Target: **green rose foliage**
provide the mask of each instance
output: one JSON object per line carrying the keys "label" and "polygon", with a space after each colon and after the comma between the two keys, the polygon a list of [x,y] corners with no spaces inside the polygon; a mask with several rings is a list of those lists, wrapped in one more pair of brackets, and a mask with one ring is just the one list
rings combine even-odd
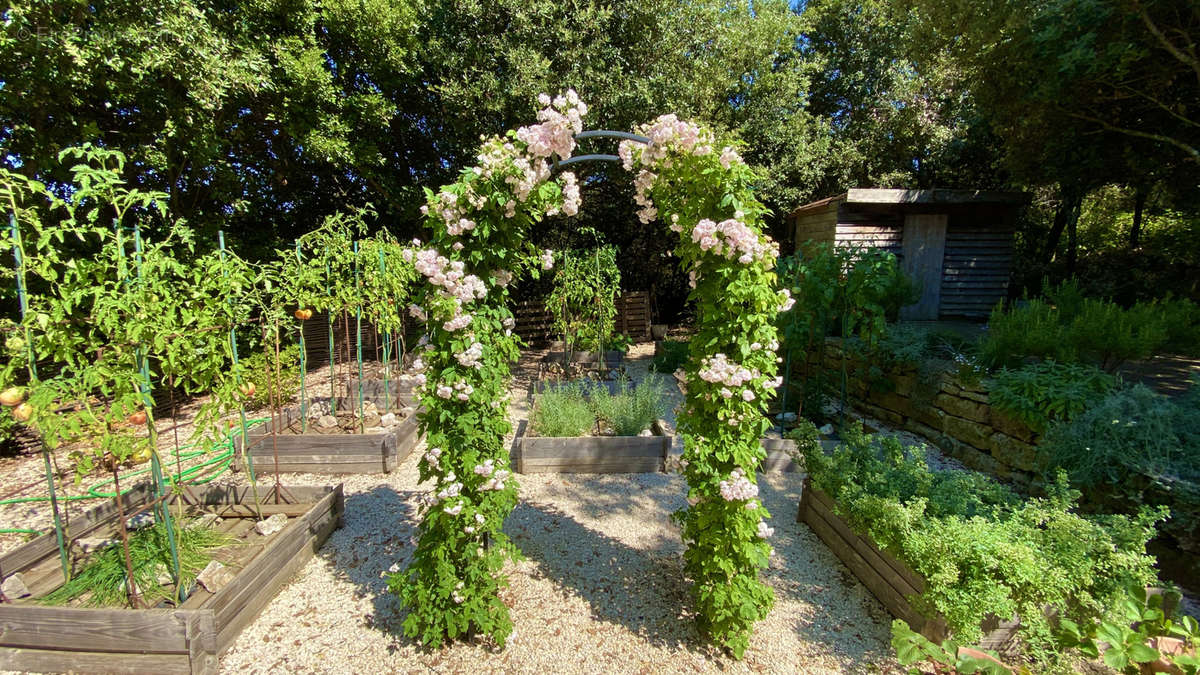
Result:
{"label": "green rose foliage", "polygon": [[[391,577],[390,586],[410,610],[404,625],[405,634],[433,647],[463,635],[488,634],[501,646],[513,627],[499,595],[505,560],[517,553],[500,527],[517,500],[502,437],[511,429],[505,413],[509,365],[519,354],[507,305],[508,284],[522,272],[538,273],[554,264],[551,252],[540,253],[525,242],[530,225],[547,215],[577,213],[580,189],[573,174],[552,175],[548,160],[569,157],[586,108],[570,91],[564,98],[541,97],[540,124],[484,141],[477,166],[463,170],[457,183],[426,194],[431,246],[414,254],[416,270],[428,280],[411,311],[429,322],[415,368],[425,379],[419,392],[425,409],[419,418],[430,449],[420,464],[421,479],[435,482],[424,508],[418,546],[411,566]],[[690,507],[675,515],[689,548],[685,557],[701,624],[717,643],[740,657],[748,644],[752,625],[770,610],[774,593],[756,577],[770,555],[766,510],[756,498],[755,469],[763,457],[764,407],[775,386],[777,335],[774,316],[789,297],[776,289],[776,247],[761,231],[764,209],[750,187],[755,177],[731,147],[717,153],[711,132],[667,115],[641,129],[650,143],[622,142],[621,154],[626,170],[639,169],[635,185],[644,223],[660,215],[680,237],[676,253],[694,277],[700,329],[691,346],[688,402],[679,424],[685,438]],[[692,236],[696,227],[707,236]]]}
{"label": "green rose foliage", "polygon": [[640,130],[653,140],[646,148],[627,142],[621,145],[627,168],[640,168],[635,184],[643,220],[658,216],[680,235],[675,253],[692,276],[698,328],[690,343],[686,404],[678,425],[685,442],[684,467],[690,506],[674,514],[686,543],[685,570],[691,580],[700,626],[718,644],[740,658],[748,644],[754,622],[764,618],[774,603],[773,591],[758,579],[758,571],[767,565],[771,549],[765,538],[771,532],[764,522],[771,516],[756,498],[755,470],[766,455],[760,441],[768,426],[764,406],[776,387],[777,312],[791,302],[787,293],[779,290],[775,271],[777,246],[762,234],[761,221],[767,210],[753,196],[754,175],[731,148],[715,151],[712,133],[666,116]]}

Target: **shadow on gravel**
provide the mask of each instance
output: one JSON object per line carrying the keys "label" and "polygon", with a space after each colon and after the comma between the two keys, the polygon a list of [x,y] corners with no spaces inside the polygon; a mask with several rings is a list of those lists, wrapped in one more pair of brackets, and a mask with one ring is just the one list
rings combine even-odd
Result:
{"label": "shadow on gravel", "polygon": [[807,600],[814,609],[811,620],[795,622],[794,629],[807,644],[826,644],[829,656],[838,660],[845,672],[873,672],[879,669],[878,651],[860,652],[851,647],[872,645],[889,656],[891,618],[886,610],[839,560],[805,523],[797,522],[802,474],[766,475],[759,473],[760,499],[772,514],[770,525],[776,530],[770,541],[777,550],[771,564],[762,577],[776,589]]}
{"label": "shadow on gravel", "polygon": [[505,523],[505,531],[528,559],[539,564],[539,570],[554,583],[563,597],[579,596],[589,603],[594,620],[622,626],[656,646],[706,653],[705,644],[696,630],[689,588],[683,578],[682,562],[675,539],[650,542],[647,550],[636,548],[584,525],[550,505],[519,503]]}
{"label": "shadow on gravel", "polygon": [[334,532],[317,554],[330,562],[335,574],[355,584],[355,598],[371,598],[374,611],[368,619],[369,626],[394,636],[398,641],[411,642],[401,634],[405,614],[397,598],[389,592],[384,574],[395,563],[403,570],[410,560],[416,544],[409,539],[416,536],[416,506],[408,502],[418,495],[419,491],[398,491],[389,485],[380,485],[368,491],[346,495],[343,525]]}

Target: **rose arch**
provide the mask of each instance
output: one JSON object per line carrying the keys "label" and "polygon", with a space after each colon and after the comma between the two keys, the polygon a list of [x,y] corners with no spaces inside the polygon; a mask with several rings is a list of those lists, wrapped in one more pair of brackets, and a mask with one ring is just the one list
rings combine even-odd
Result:
{"label": "rose arch", "polygon": [[674,515],[687,546],[685,563],[702,629],[719,645],[741,656],[753,627],[772,607],[774,592],[757,578],[771,553],[767,511],[758,499],[755,470],[765,454],[759,442],[766,429],[765,402],[778,385],[776,313],[793,302],[786,291],[778,290],[774,269],[779,247],[760,231],[765,208],[753,197],[752,173],[731,146],[718,147],[713,132],[668,114],[629,133],[582,131],[586,105],[571,91],[554,99],[542,94],[538,123],[483,141],[475,166],[463,170],[457,182],[425,195],[430,241],[414,254],[415,265],[428,281],[412,313],[429,324],[414,364],[424,411],[419,417],[429,449],[420,462],[420,478],[435,483],[422,505],[419,541],[410,567],[391,576],[388,584],[409,609],[403,631],[424,645],[435,646],[462,636],[489,635],[502,647],[513,626],[497,591],[505,585],[504,563],[518,553],[501,527],[516,503],[518,486],[510,469],[505,444],[509,366],[520,354],[507,301],[509,284],[518,277],[553,267],[553,253],[534,249],[525,238],[531,224],[554,214],[574,215],[580,207],[580,187],[573,173],[560,170],[577,161],[613,156],[571,157],[578,137],[597,134],[622,137],[618,159],[633,175],[641,222],[661,221],[679,238],[675,253],[689,272],[698,323],[687,368],[687,399],[678,423],[685,445],[682,463],[688,486],[688,506]]}

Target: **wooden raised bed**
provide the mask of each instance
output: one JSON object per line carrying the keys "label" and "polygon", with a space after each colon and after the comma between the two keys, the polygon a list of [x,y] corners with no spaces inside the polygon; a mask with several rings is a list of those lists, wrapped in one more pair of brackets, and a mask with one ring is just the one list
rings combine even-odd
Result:
{"label": "wooden raised bed", "polygon": [[[415,414],[411,414],[395,426],[386,429],[378,428],[368,433],[317,433],[313,427],[314,421],[309,419],[308,432],[271,434],[273,429],[285,429],[301,421],[300,406],[289,406],[278,417],[249,429],[246,442],[257,473],[283,472],[337,474],[390,472],[411,453],[421,439]],[[412,390],[400,388],[399,383],[389,383],[391,411],[395,412],[414,403]],[[374,402],[382,411],[384,403],[382,382],[364,382],[364,401]],[[338,412],[358,412],[357,389],[349,397],[338,398]],[[235,448],[241,453],[244,445],[239,435],[235,440]]]}
{"label": "wooden raised bed", "polygon": [[[907,622],[912,629],[936,643],[943,641],[949,633],[943,616],[926,616],[913,608],[909,599],[924,592],[926,587],[925,580],[904,563],[880,548],[868,537],[855,533],[844,520],[836,514],[833,500],[805,477],[797,521],[805,523],[855,575],[892,615]],[[984,636],[977,646],[984,649],[994,650],[1004,656],[1016,654],[1018,621],[993,619],[983,624]]]}
{"label": "wooden raised bed", "polygon": [[[58,587],[63,581],[54,534],[43,535],[0,558],[0,570],[6,576],[20,571],[34,597],[0,605],[0,669],[45,672],[165,673],[218,673],[218,658],[294,574],[303,567],[340,523],[345,504],[341,484],[333,487],[289,487],[280,491],[291,503],[274,503],[269,486],[261,488],[263,517],[282,512],[290,517],[285,528],[267,538],[252,533],[254,508],[249,487],[208,486],[186,489],[171,500],[173,514],[180,500],[188,514],[216,513],[224,519],[218,527],[234,537],[250,533],[246,544],[216,550],[213,557],[238,570],[233,580],[213,594],[197,586],[190,597],[177,608],[131,609],[97,609],[69,606],[53,607],[36,604],[36,599]],[[71,537],[110,536],[117,528],[115,499],[93,509],[71,523]],[[123,501],[126,514],[135,511],[149,502],[151,493],[143,484],[126,495]]]}
{"label": "wooden raised bed", "polygon": [[652,425],[653,436],[538,437],[519,435],[516,439],[513,454],[513,462],[518,473],[651,473],[663,471],[672,440],[670,436],[665,435],[661,421],[655,421]]}

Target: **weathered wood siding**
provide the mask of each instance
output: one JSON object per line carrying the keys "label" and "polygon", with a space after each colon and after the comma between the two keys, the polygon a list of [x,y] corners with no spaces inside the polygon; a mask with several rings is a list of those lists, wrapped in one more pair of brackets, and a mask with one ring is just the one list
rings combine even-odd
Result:
{"label": "weathered wood siding", "polygon": [[900,318],[904,320],[936,320],[939,314],[944,253],[948,220],[946,214],[914,214],[906,214],[903,229],[903,255],[901,259],[901,268],[917,284],[920,294],[918,301],[900,308]]}
{"label": "weathered wood siding", "polygon": [[1007,296],[1013,258],[1014,230],[1001,214],[982,212],[977,215],[952,215],[947,230],[942,280],[940,318],[987,318],[992,308]]}
{"label": "weathered wood siding", "polygon": [[817,244],[824,243],[832,243],[835,239],[835,235],[837,223],[837,202],[829,203],[824,209],[796,216],[793,223],[795,242],[798,248],[810,241]]}

